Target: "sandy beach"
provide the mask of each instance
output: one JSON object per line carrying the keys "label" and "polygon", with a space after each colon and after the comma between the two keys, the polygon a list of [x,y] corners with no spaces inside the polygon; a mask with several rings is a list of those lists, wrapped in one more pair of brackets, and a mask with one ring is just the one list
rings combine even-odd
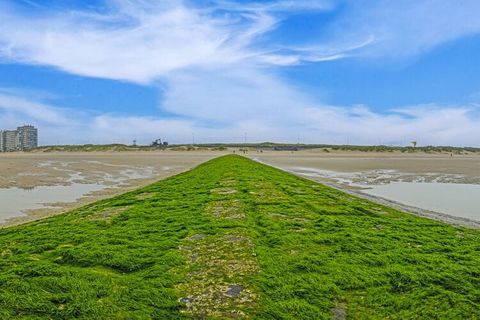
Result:
{"label": "sandy beach", "polygon": [[[70,188],[77,186],[93,186],[92,191],[80,197],[74,201],[47,203],[45,207],[28,210],[24,210],[24,214],[6,219],[2,226],[19,224],[66,211],[100,199],[105,198],[131,190],[190,169],[208,160],[223,154],[222,152],[208,151],[159,151],[155,152],[93,152],[73,153],[69,152],[55,153],[0,153],[0,190],[9,190],[16,187],[19,191],[26,190],[28,198],[28,191],[40,187],[50,187],[64,186]],[[4,207],[9,205],[18,200],[8,200],[3,203]]]}
{"label": "sandy beach", "polygon": [[[65,186],[69,191],[80,187],[88,191],[73,200],[40,201],[43,205],[20,210],[24,213],[4,218],[3,226],[19,224],[66,211],[94,201],[116,195],[179,173],[188,170],[201,163],[223,154],[232,153],[232,149],[223,152],[217,151],[167,151],[145,152],[96,152],[6,153],[0,154],[0,190],[10,190],[17,189],[19,193],[24,193],[23,198],[4,201],[4,207],[17,202],[26,202],[24,198],[35,195],[27,190]],[[245,155],[250,158],[372,200],[410,212],[453,223],[478,227],[480,223],[469,220],[411,206],[366,194],[360,191],[371,186],[401,181],[410,182],[480,184],[480,154],[467,154],[461,155],[388,152],[383,153],[343,151],[332,151],[326,152],[323,148],[293,152],[287,151],[250,151]]]}
{"label": "sandy beach", "polygon": [[[251,152],[248,156],[253,159],[330,186],[361,197],[408,212],[453,224],[476,228],[480,228],[480,222],[468,218],[451,215],[410,205],[386,198],[368,194],[364,191],[376,186],[397,183],[409,183],[413,186],[418,183],[437,184],[480,185],[480,154],[472,154],[453,155],[447,154],[387,152],[383,153],[343,151],[333,151],[327,152],[321,148],[296,152],[276,151]],[[448,198],[454,197],[453,193]]]}
{"label": "sandy beach", "polygon": [[339,172],[362,172],[377,171],[381,170],[385,171],[392,170],[402,174],[402,179],[411,180],[419,176],[431,176],[431,179],[442,175],[448,178],[453,179],[460,183],[469,183],[480,184],[480,154],[473,153],[460,155],[451,155],[446,153],[440,154],[418,152],[412,153],[390,152],[384,152],[380,153],[374,152],[334,151],[325,152],[322,148],[309,150],[292,152],[278,151],[250,152],[249,157],[258,159],[276,166],[283,167],[307,167]]}

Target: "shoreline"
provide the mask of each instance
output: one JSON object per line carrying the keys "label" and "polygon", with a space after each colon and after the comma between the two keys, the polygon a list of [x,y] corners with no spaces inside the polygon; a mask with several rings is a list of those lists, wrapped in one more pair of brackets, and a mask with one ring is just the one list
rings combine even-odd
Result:
{"label": "shoreline", "polygon": [[[45,208],[29,209],[22,211],[22,215],[7,218],[2,222],[0,222],[0,229],[8,228],[33,222],[72,211],[95,202],[107,199],[145,187],[156,182],[187,171],[195,167],[191,167],[180,171],[174,172],[170,175],[161,175],[153,178],[139,179],[142,181],[129,181],[129,186],[108,186],[103,189],[86,194],[72,202],[45,203]],[[54,205],[50,207],[49,205]]]}
{"label": "shoreline", "polygon": [[[6,160],[19,157],[23,160],[33,159],[34,166],[31,170],[48,170],[46,175],[29,175],[28,178],[35,178],[24,186],[23,182],[13,186],[8,183],[4,184],[0,183],[0,188],[5,189],[14,187],[21,188],[27,186],[37,187],[44,186],[71,186],[75,179],[69,180],[69,176],[72,172],[81,173],[84,177],[81,181],[85,183],[97,183],[105,185],[102,189],[85,194],[71,202],[42,203],[45,207],[21,210],[17,216],[11,216],[0,222],[0,229],[21,225],[58,215],[80,208],[86,205],[120,195],[149,185],[172,176],[180,174],[190,170],[207,161],[224,154],[223,152],[192,152],[188,153],[180,152],[159,152],[146,154],[138,153],[126,153],[117,158],[118,154],[103,152],[96,153],[64,153],[43,155],[42,157],[36,157],[32,154],[28,154],[24,158],[22,154],[10,154],[2,158]],[[147,168],[148,167],[155,169],[151,176],[138,178],[133,178],[117,181],[109,181],[104,177],[111,175],[115,178],[121,175],[122,170]],[[56,165],[60,163],[59,167],[48,167],[37,164],[47,161],[54,161]],[[63,162],[69,166],[62,166]]]}
{"label": "shoreline", "polygon": [[[120,185],[112,184],[108,185],[103,189],[86,194],[72,202],[68,202],[49,203],[55,207],[23,210],[22,215],[11,217],[0,223],[0,229],[28,223],[68,212],[97,201],[103,200],[112,197],[141,188],[155,182],[189,170],[210,159],[228,153],[226,152],[200,152],[189,152],[187,156],[204,154],[201,160],[197,157],[196,161],[181,161],[184,166],[175,166],[171,167],[167,170],[160,170],[153,176],[147,178],[133,179],[128,180],[126,184]],[[320,183],[351,195],[418,216],[424,217],[439,221],[453,225],[476,229],[480,229],[480,222],[475,220],[451,215],[430,210],[407,205],[399,202],[368,194],[361,192],[361,189],[339,183],[327,177],[313,177],[302,174],[298,172],[288,170],[257,158],[253,153],[245,157],[258,162],[312,181]],[[117,164],[105,164],[108,168],[123,167],[135,167],[139,164],[123,163],[125,161],[113,161]],[[180,155],[177,161],[186,156],[183,152],[173,153],[163,152],[152,155],[158,156],[157,160],[161,160],[162,156]],[[91,154],[91,156],[108,156],[112,153],[104,153],[100,152]],[[165,163],[156,163],[157,169],[165,169]],[[134,153],[126,153],[127,157],[137,155]],[[82,170],[82,174],[89,174],[88,170]],[[42,184],[52,185],[46,181],[42,181]],[[79,163],[80,159],[75,159],[75,163]],[[77,153],[76,155],[86,155],[83,153]],[[108,159],[100,159],[105,162]],[[152,165],[149,161],[148,165]]]}
{"label": "shoreline", "polygon": [[374,202],[382,205],[408,213],[446,223],[457,226],[466,227],[474,229],[480,229],[480,222],[468,218],[458,217],[430,210],[407,205],[399,202],[372,195],[366,194],[360,191],[357,191],[329,183],[322,182],[307,178],[307,179],[324,184],[324,185],[360,198]]}
{"label": "shoreline", "polygon": [[250,158],[248,159],[264,164],[305,179],[316,182],[357,197],[367,200],[395,209],[418,216],[446,223],[451,225],[470,228],[473,229],[480,229],[480,222],[478,221],[466,218],[454,216],[430,210],[407,205],[402,203],[377,196],[370,195],[357,190],[357,189],[340,185],[332,182],[327,181],[327,179],[317,178],[318,179],[301,174],[297,172],[291,171],[285,169],[254,158]]}

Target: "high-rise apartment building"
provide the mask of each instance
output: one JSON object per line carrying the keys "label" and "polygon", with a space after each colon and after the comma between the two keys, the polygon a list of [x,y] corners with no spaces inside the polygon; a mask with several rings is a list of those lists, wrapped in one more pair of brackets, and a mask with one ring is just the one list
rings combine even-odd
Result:
{"label": "high-rise apartment building", "polygon": [[26,125],[17,128],[19,143],[19,147],[21,150],[25,150],[34,148],[38,146],[38,130],[34,127],[30,125]]}
{"label": "high-rise apartment building", "polygon": [[19,127],[18,126],[17,130],[8,130],[0,131],[0,152],[7,152],[19,150],[26,150],[34,148],[38,146],[38,130],[34,127],[30,125]]}
{"label": "high-rise apartment building", "polygon": [[6,152],[18,150],[19,149],[19,145],[18,132],[15,130],[5,130],[7,131],[3,131],[4,149]]}

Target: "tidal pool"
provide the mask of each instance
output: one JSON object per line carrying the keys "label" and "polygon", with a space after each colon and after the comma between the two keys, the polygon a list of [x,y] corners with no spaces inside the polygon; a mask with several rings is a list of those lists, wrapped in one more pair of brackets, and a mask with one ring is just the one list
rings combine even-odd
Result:
{"label": "tidal pool", "polygon": [[0,188],[0,223],[4,222],[9,218],[25,215],[25,211],[33,209],[52,208],[56,208],[55,203],[62,202],[66,203],[73,202],[92,192],[98,191],[106,187],[101,184],[86,184],[74,183],[67,186],[39,186],[31,189],[11,188]]}
{"label": "tidal pool", "polygon": [[[396,202],[405,205],[457,217],[466,218],[471,220],[480,221],[480,185],[476,184],[453,183],[435,182],[438,180],[454,181],[459,176],[451,175],[441,175],[433,173],[423,174],[402,174],[394,170],[372,170],[365,172],[340,172],[304,167],[284,167],[285,170],[313,179],[318,178],[325,178],[333,180],[340,184],[353,186],[360,188],[360,192],[373,196]],[[399,181],[406,176],[412,181]],[[425,182],[427,179],[434,182]]]}
{"label": "tidal pool", "polygon": [[[353,187],[356,194],[363,193],[374,197],[381,198],[407,206],[449,215],[450,216],[464,218],[475,221],[480,221],[480,184],[461,183],[471,177],[463,174],[428,172],[430,173],[411,173],[390,169],[381,169],[347,172],[343,172],[303,166],[280,165],[276,167],[323,183],[333,181],[335,186],[348,191],[348,186]],[[262,163],[261,159],[253,158],[255,160]]]}
{"label": "tidal pool", "polygon": [[371,189],[365,189],[360,192],[383,198],[411,206],[459,217],[480,221],[480,185],[451,183],[431,183],[409,182],[392,182],[382,185],[370,185]]}

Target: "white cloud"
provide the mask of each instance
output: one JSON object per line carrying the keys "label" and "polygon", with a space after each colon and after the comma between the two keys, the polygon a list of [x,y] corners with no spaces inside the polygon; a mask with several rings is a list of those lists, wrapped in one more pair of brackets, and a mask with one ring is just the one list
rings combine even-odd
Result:
{"label": "white cloud", "polygon": [[480,10],[480,3],[476,0],[466,0],[459,3],[453,0],[399,1],[357,1],[349,3],[336,20],[325,28],[330,31],[332,41],[302,47],[294,46],[282,48],[256,43],[262,36],[280,25],[283,18],[296,11],[333,10],[339,1],[328,0],[318,1],[288,1],[282,0],[257,2],[227,1],[211,1],[209,6],[198,7],[189,2],[177,0],[172,1],[115,0],[107,2],[109,6],[103,12],[79,11],[51,12],[45,9],[41,15],[25,15],[5,3],[0,6],[0,58],[23,63],[49,65],[74,74],[135,82],[145,84],[166,76],[171,72],[193,67],[207,68],[241,62],[258,63],[268,65],[291,65],[307,61],[318,62],[345,58],[354,55],[393,56],[408,56],[420,53],[452,40],[480,32],[480,20],[475,16]]}
{"label": "white cloud", "polygon": [[[478,137],[480,133],[480,110],[477,105],[455,106],[422,105],[395,109],[389,114],[376,113],[364,106],[353,108],[345,108],[323,105],[307,106],[305,98],[300,96],[295,108],[287,108],[293,101],[286,101],[282,104],[282,96],[277,100],[279,112],[264,110],[255,114],[243,115],[236,109],[225,111],[217,117],[165,118],[82,113],[34,100],[22,98],[9,94],[1,93],[0,98],[0,128],[5,129],[14,128],[25,121],[39,127],[41,144],[104,143],[131,143],[134,139],[143,144],[147,144],[158,137],[174,143],[190,143],[194,134],[196,143],[215,142],[243,142],[245,132],[249,142],[273,141],[296,142],[298,138],[305,143],[346,143],[348,139],[351,144],[406,144],[412,140],[418,140],[420,145],[461,145],[479,146]],[[254,91],[251,96],[239,102],[248,104],[261,98]],[[213,107],[209,110],[198,111],[215,112],[218,108]],[[236,120],[223,122],[223,118]],[[211,121],[215,121],[216,125],[211,125]]]}
{"label": "white cloud", "polygon": [[385,57],[409,57],[418,55],[450,41],[480,33],[480,21],[477,16],[480,11],[480,2],[476,0],[434,0],[368,1],[359,0],[351,3],[345,14],[334,24],[332,36],[332,46],[342,46],[346,43],[355,43],[371,36],[375,41],[357,51],[358,55],[380,58]]}
{"label": "white cloud", "polygon": [[[243,142],[245,132],[249,142],[274,141],[281,141],[295,143],[299,137],[303,143],[346,143],[348,139],[351,144],[407,144],[412,140],[417,140],[420,145],[455,145],[480,146],[478,140],[480,133],[480,118],[474,114],[478,111],[475,106],[417,106],[415,113],[410,113],[411,108],[400,109],[397,113],[386,115],[376,113],[366,108],[352,110],[338,107],[319,106],[308,108],[300,108],[289,114],[291,120],[284,122],[270,119],[269,115],[243,120],[220,127],[204,126],[194,121],[160,119],[140,117],[103,116],[96,118],[89,130],[92,138],[114,136],[127,142],[136,139],[146,144],[156,137],[164,137],[173,142],[190,143],[194,134],[197,143],[206,142]],[[124,128],[135,128],[135,130],[124,130]]]}
{"label": "white cloud", "polygon": [[231,65],[227,68],[221,68],[213,70],[190,70],[173,74],[168,79],[163,107],[170,112],[203,120],[216,121],[221,123],[236,122],[262,117],[264,120],[277,122],[289,119],[289,114],[297,112],[298,108],[313,104],[306,95],[280,80],[274,74],[245,65]]}
{"label": "white cloud", "polygon": [[[284,63],[292,58],[288,55],[282,59],[280,55],[275,53],[276,59],[272,58],[271,49],[254,49],[253,45],[256,39],[274,28],[281,19],[272,12],[288,10],[329,10],[330,6],[327,1],[312,1],[308,2],[278,1],[260,4],[225,3],[203,8],[190,7],[181,1],[158,1],[148,2],[140,0],[118,0],[110,2],[110,10],[102,14],[89,12],[71,11],[56,13],[47,12],[40,16],[20,14],[11,7],[3,4],[0,11],[0,58],[23,63],[53,66],[67,72],[87,76],[128,81],[145,84],[168,75],[170,72],[191,67],[212,67],[245,61],[277,64],[281,59]],[[302,59],[302,54],[298,54],[292,64]],[[218,13],[219,9],[231,8],[229,12]]]}
{"label": "white cloud", "polygon": [[340,59],[353,55],[389,56],[394,55],[414,55],[456,38],[480,31],[480,25],[472,16],[478,6],[476,1],[467,0],[460,5],[456,2],[444,0],[385,2],[355,2],[353,9],[338,22],[344,33],[335,35],[336,41],[310,46],[273,49],[258,40],[281,23],[282,14],[300,10],[330,10],[335,4],[329,1],[277,1],[252,3],[216,1],[211,7],[199,8],[180,1],[115,0],[102,12],[70,11],[51,13],[46,8],[42,15],[27,15],[5,5],[0,5],[0,59],[10,62],[51,66],[73,74],[154,85],[161,83],[165,90],[162,108],[177,115],[177,119],[152,117],[120,116],[115,114],[93,115],[56,107],[32,96],[0,91],[0,127],[12,126],[14,122],[32,122],[40,127],[43,143],[83,143],[130,142],[135,139],[144,144],[159,136],[175,142],[189,142],[193,133],[199,142],[228,141],[243,141],[243,134],[247,131],[250,141],[270,140],[296,142],[299,135],[306,142],[345,143],[348,138],[351,143],[364,144],[408,142],[412,138],[423,144],[461,144],[479,145],[480,123],[474,106],[419,106],[394,110],[387,114],[376,113],[365,107],[324,106],[275,73],[275,67],[298,64],[304,61],[316,62]]}
{"label": "white cloud", "polygon": [[252,11],[257,12],[261,11],[266,12],[276,12],[314,10],[331,10],[335,5],[336,1],[330,0],[283,0],[277,1],[273,0],[269,1],[247,2],[241,0],[239,1],[214,1],[219,8],[240,11]]}
{"label": "white cloud", "polygon": [[2,93],[0,90],[0,111],[2,111],[4,115],[9,115],[20,114],[27,119],[55,125],[67,123],[66,111],[55,107],[50,106],[40,102],[32,101],[18,96]]}
{"label": "white cloud", "polygon": [[[74,74],[144,83],[149,82],[173,70],[199,64],[207,64],[228,55],[221,47],[227,36],[220,21],[213,21],[202,17],[199,13],[180,5],[172,8],[148,8],[155,11],[146,12],[141,10],[126,9],[130,1],[121,1],[122,6],[118,6],[116,11],[106,16],[80,14],[73,12],[66,15],[57,15],[45,18],[40,18],[19,16],[7,11],[0,15],[0,19],[4,21],[0,34],[0,42],[3,48],[2,52],[5,58],[20,62],[53,66]],[[233,51],[230,59],[235,59]]]}

